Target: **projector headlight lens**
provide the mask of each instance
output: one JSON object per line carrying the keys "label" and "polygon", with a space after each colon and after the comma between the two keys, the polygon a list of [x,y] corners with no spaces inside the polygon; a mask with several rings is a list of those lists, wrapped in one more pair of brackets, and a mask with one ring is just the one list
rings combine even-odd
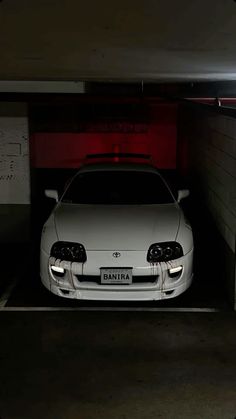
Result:
{"label": "projector headlight lens", "polygon": [[147,261],[151,263],[164,262],[166,262],[172,260],[177,259],[183,256],[183,251],[182,247],[179,243],[172,241],[174,242],[168,242],[156,243],[150,246],[147,256]]}
{"label": "projector headlight lens", "polygon": [[57,259],[73,262],[79,262],[84,263],[87,259],[86,252],[84,247],[82,244],[69,242],[57,241],[59,242],[54,243],[51,250],[51,256],[56,258]]}

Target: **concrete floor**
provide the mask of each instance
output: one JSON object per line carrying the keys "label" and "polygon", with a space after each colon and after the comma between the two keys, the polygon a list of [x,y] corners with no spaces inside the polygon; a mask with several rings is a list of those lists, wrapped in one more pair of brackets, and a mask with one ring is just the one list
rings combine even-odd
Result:
{"label": "concrete floor", "polygon": [[0,419],[132,419],[147,419],[151,418],[184,419],[234,419],[236,414],[236,316],[234,312],[200,313],[74,312],[49,312],[45,313],[1,312],[0,317],[1,343],[0,348]]}

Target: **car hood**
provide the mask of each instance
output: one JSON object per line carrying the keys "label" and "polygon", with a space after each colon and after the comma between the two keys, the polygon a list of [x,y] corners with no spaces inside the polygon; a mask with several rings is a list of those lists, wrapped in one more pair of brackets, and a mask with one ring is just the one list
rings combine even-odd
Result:
{"label": "car hood", "polygon": [[180,215],[180,210],[177,204],[159,205],[130,205],[115,206],[64,204],[58,205],[55,211],[55,222],[58,238],[59,240],[77,242],[83,244],[87,250],[146,250],[152,243],[166,241],[172,241],[176,239],[179,225]]}

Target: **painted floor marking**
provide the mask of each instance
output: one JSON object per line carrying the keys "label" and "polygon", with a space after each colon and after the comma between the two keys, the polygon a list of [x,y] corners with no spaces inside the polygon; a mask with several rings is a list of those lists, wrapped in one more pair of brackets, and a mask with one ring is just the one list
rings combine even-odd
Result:
{"label": "painted floor marking", "polygon": [[202,307],[204,308],[195,307],[191,308],[173,307],[142,307],[7,307],[0,305],[0,311],[27,311],[44,312],[55,311],[53,312],[60,311],[83,311],[87,312],[92,311],[101,311],[108,312],[106,311],[115,312],[199,312],[213,312],[232,311],[228,309],[214,308]]}

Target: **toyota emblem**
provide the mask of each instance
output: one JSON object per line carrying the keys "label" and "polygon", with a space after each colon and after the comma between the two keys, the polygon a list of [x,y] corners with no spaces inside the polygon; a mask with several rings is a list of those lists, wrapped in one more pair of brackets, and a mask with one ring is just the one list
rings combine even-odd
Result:
{"label": "toyota emblem", "polygon": [[113,255],[113,257],[117,258],[121,256],[121,253],[119,252],[114,252]]}

